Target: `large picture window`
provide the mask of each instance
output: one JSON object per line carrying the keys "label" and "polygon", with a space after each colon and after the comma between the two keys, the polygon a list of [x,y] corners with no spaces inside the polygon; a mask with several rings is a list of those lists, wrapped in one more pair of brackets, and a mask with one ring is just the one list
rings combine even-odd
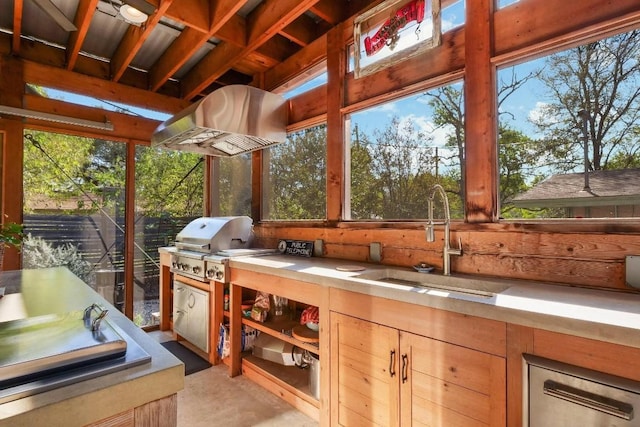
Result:
{"label": "large picture window", "polygon": [[431,187],[437,183],[442,185],[448,193],[452,218],[463,218],[464,134],[463,95],[462,84],[456,83],[383,104],[352,114],[349,119],[350,127],[350,151],[349,208],[345,219],[360,220],[398,220],[427,218],[427,201]]}
{"label": "large picture window", "polygon": [[579,46],[532,61],[500,69],[498,75],[500,186],[501,214],[503,218],[599,218],[640,217],[640,31],[635,30]]}

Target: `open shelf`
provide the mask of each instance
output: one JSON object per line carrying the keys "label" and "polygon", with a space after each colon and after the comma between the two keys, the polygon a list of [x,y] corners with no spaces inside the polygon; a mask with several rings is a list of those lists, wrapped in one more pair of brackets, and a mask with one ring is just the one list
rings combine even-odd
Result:
{"label": "open shelf", "polygon": [[315,354],[319,354],[319,345],[316,343],[312,343],[304,342],[292,337],[291,335],[293,328],[299,325],[298,322],[291,320],[282,320],[259,322],[249,318],[242,318],[242,323],[248,326],[286,342]]}
{"label": "open shelf", "polygon": [[301,369],[294,366],[286,366],[250,355],[245,355],[242,359],[242,374],[280,397],[311,417],[317,420],[319,419],[319,400],[312,395],[309,388],[309,369]]}

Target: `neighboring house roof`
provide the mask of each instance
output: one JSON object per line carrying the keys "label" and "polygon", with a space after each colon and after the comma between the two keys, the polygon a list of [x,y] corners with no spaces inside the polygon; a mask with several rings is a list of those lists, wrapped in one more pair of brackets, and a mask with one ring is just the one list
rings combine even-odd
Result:
{"label": "neighboring house roof", "polygon": [[592,171],[588,173],[589,183],[589,188],[585,190],[585,178],[584,173],[577,173],[553,175],[542,181],[529,190],[513,198],[514,206],[525,208],[540,207],[573,207],[631,205],[640,204],[640,169],[623,169],[621,170],[604,170]]}

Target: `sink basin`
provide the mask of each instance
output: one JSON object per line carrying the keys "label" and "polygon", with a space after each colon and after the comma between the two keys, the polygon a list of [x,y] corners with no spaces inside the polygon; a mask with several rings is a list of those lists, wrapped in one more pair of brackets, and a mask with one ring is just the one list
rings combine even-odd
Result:
{"label": "sink basin", "polygon": [[483,280],[469,277],[451,276],[446,276],[421,273],[409,270],[390,268],[363,273],[355,277],[383,285],[405,288],[410,291],[448,297],[458,297],[491,298],[509,288],[509,284],[498,281]]}

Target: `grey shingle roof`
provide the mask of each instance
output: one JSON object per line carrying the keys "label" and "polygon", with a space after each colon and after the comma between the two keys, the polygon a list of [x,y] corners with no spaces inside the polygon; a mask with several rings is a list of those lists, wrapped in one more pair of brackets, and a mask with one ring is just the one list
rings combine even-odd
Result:
{"label": "grey shingle roof", "polygon": [[585,182],[584,173],[576,173],[552,175],[529,190],[514,197],[513,202],[516,206],[524,207],[541,206],[568,206],[625,205],[640,203],[640,169],[623,169],[621,170],[602,170],[589,172],[589,191],[584,190]]}

